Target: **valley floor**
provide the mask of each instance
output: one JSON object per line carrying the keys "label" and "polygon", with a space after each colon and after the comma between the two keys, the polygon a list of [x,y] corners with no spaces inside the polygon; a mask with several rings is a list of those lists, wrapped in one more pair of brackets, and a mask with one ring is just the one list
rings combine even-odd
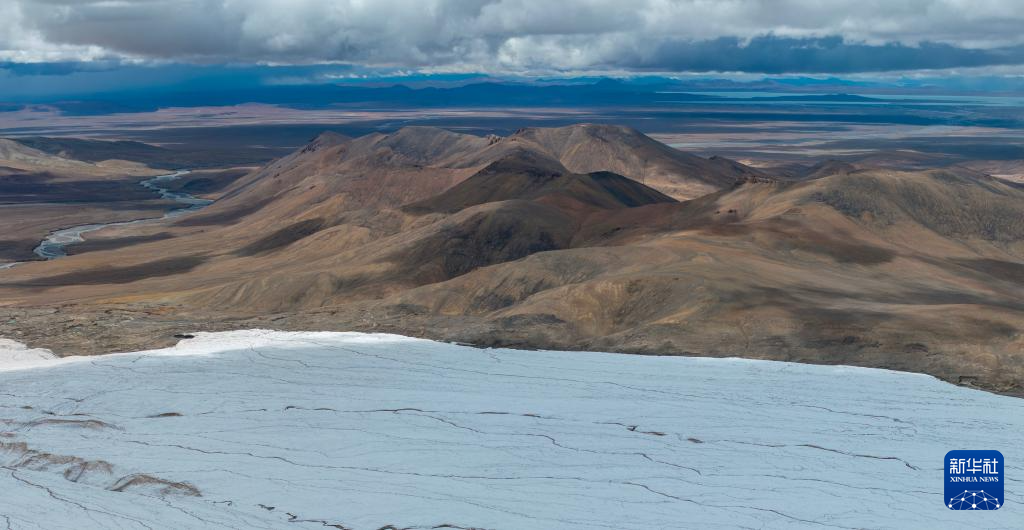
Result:
{"label": "valley floor", "polygon": [[[95,357],[48,358],[47,352],[22,349],[10,341],[0,343],[0,528],[334,528],[357,529],[410,528],[1019,528],[1024,527],[1021,436],[1024,432],[1024,401],[946,384],[928,376],[862,368],[816,366],[754,360],[651,357],[597,353],[481,349],[390,335],[353,333],[238,331],[200,334],[169,349]],[[956,512],[945,509],[942,491],[944,454],[951,449],[999,449],[1007,461],[1006,507],[994,512]]]}

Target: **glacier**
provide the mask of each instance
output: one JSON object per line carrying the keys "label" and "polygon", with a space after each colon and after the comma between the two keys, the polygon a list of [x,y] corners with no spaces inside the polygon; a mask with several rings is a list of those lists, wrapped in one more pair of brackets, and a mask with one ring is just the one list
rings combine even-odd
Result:
{"label": "glacier", "polygon": [[[0,340],[0,529],[329,528],[383,530],[407,529],[898,528],[1023,528],[1024,401],[951,385],[927,376],[883,370],[750,360],[639,356],[605,353],[488,349],[382,334],[251,330],[198,334],[167,349],[93,357],[58,357]],[[943,456],[951,449],[998,449],[1006,460],[1006,498],[1002,509],[986,512],[948,511],[943,498]]]}

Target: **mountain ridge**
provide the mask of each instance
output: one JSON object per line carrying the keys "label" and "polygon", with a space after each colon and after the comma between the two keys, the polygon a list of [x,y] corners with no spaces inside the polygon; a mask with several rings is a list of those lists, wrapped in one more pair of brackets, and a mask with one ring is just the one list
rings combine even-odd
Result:
{"label": "mountain ridge", "polygon": [[[1024,394],[1024,221],[1024,188],[968,170],[899,171],[835,167],[801,179],[776,179],[717,158],[714,165],[741,169],[711,192],[685,201],[612,169],[634,170],[646,154],[666,151],[627,129],[583,126],[545,131],[525,130],[508,137],[483,137],[418,128],[354,138],[328,134],[240,179],[210,208],[167,224],[137,229],[131,245],[15,268],[0,276],[0,292],[15,312],[56,302],[93,316],[111,306],[139,315],[135,324],[151,331],[175,327],[156,316],[170,312],[199,329],[226,329],[235,325],[398,332],[485,345],[747,357],[913,370],[1002,392]],[[682,172],[675,181],[706,183],[716,175]],[[658,158],[660,166],[682,168],[689,155]],[[47,346],[73,329],[28,338]],[[109,263],[118,263],[123,283],[109,284]],[[608,148],[589,160],[582,155],[605,143]],[[91,342],[102,350],[109,333]]]}

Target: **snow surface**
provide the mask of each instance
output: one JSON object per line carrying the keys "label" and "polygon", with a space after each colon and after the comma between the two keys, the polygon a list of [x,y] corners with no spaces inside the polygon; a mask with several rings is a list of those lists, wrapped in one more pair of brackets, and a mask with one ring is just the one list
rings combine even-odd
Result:
{"label": "snow surface", "polygon": [[[309,528],[386,529],[405,528],[642,529],[675,528],[1023,528],[1024,401],[948,385],[927,376],[878,370],[731,359],[663,358],[596,353],[479,349],[396,336],[349,333],[291,333],[258,331],[201,334],[165,350],[97,357],[39,360],[0,372],[0,529],[167,528]],[[1005,455],[1007,474],[1005,507],[991,512],[954,512],[943,506],[943,457],[951,449],[998,449]],[[13,358],[14,345],[0,343],[0,359]]]}
{"label": "snow surface", "polygon": [[8,339],[0,338],[0,371],[38,366],[46,366],[52,363],[57,357],[52,351],[45,349],[36,349],[30,348],[18,342]]}

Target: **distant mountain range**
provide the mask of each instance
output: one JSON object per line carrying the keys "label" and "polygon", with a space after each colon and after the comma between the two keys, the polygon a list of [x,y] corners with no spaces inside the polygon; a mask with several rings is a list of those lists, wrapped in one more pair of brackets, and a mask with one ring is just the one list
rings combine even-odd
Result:
{"label": "distant mountain range", "polygon": [[[771,79],[743,82],[720,79],[683,80],[664,77],[628,78],[589,78],[509,80],[481,76],[452,81],[423,78],[305,83],[263,83],[251,79],[240,85],[222,86],[215,81],[127,89],[114,86],[84,94],[65,93],[9,96],[0,91],[0,113],[42,106],[56,109],[67,116],[87,116],[131,112],[151,112],[162,108],[224,106],[257,103],[279,105],[297,109],[356,108],[365,110],[455,108],[544,108],[548,107],[641,108],[663,107],[667,110],[685,105],[742,103],[747,106],[817,104],[872,103],[904,107],[935,102],[930,96],[975,94],[978,101],[994,95],[1016,95],[1019,91],[963,91],[910,83],[902,85],[856,82],[839,79]],[[1001,126],[1020,126],[1020,121],[985,115],[972,118],[958,116],[955,123]],[[926,116],[926,123],[947,123],[954,117]],[[917,115],[921,109],[904,109],[908,115]],[[898,93],[899,99],[887,98]]]}
{"label": "distant mountain range", "polygon": [[[352,105],[371,108],[382,105],[397,106],[402,108],[477,107],[609,106],[626,107],[659,103],[664,100],[700,102],[729,100],[728,95],[712,95],[684,92],[689,89],[699,93],[700,88],[668,80],[660,82],[639,84],[604,79],[593,83],[569,83],[547,84],[486,81],[453,86],[362,85],[340,84],[298,85],[249,87],[240,89],[163,92],[133,91],[36,102],[56,107],[68,115],[100,115],[118,112],[135,112],[152,111],[159,108],[234,105],[248,103],[267,103],[299,108],[320,108],[338,105]],[[828,94],[787,95],[780,92],[781,101],[845,101],[854,96],[840,93]],[[22,105],[9,104],[0,110],[17,111]]]}

